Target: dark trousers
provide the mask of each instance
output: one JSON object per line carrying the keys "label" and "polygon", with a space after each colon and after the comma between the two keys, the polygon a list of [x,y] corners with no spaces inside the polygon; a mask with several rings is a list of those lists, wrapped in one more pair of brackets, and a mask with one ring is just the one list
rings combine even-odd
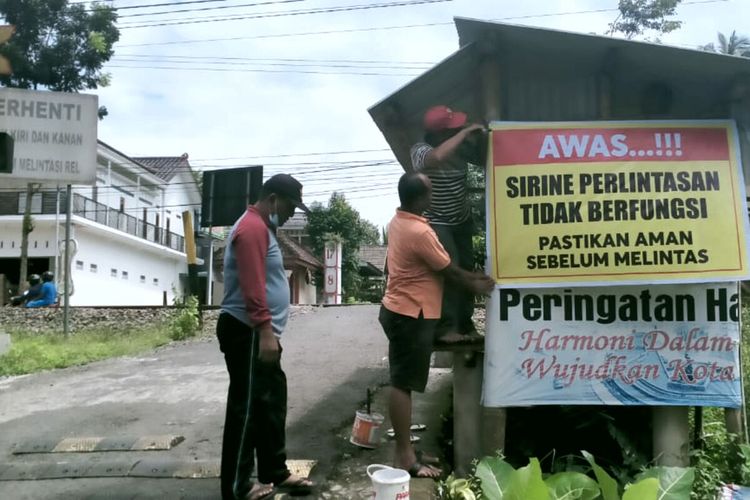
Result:
{"label": "dark trousers", "polygon": [[[444,334],[453,332],[461,334],[468,334],[476,331],[472,319],[474,307],[474,296],[464,288],[448,282],[444,287],[441,318],[436,329],[436,337],[440,338]],[[439,240],[450,256],[452,263],[468,271],[472,271],[474,264],[472,239],[473,235],[473,225],[470,219],[462,224],[452,225],[430,224]]]}
{"label": "dark trousers", "polygon": [[286,466],[285,431],[287,404],[287,381],[279,361],[274,363],[262,363],[258,358],[259,335],[251,328],[227,313],[222,313],[218,318],[217,331],[220,347],[224,355],[230,379],[223,436],[221,467],[221,488],[223,500],[233,500],[245,497],[252,487],[250,477],[253,471],[256,453],[258,464],[258,480],[262,483],[280,483],[289,477],[290,473]]}

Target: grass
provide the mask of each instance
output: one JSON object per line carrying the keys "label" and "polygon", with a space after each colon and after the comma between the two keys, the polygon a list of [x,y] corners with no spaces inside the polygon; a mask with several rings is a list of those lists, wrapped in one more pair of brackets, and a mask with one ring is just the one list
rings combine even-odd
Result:
{"label": "grass", "polygon": [[11,349],[4,355],[0,357],[0,376],[27,374],[39,371],[85,364],[94,361],[142,352],[171,342],[168,328],[132,331],[126,334],[99,331],[79,332],[67,340],[60,334],[39,334],[11,333]]}

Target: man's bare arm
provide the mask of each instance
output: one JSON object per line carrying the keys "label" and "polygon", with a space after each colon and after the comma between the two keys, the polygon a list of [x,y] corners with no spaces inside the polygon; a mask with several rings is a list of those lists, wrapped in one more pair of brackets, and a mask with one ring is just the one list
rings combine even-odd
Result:
{"label": "man's bare arm", "polygon": [[473,131],[477,130],[484,129],[484,126],[480,124],[472,124],[463,129],[433,149],[425,156],[424,163],[424,169],[429,170],[438,166],[456,152],[456,151],[463,142]]}
{"label": "man's bare arm", "polygon": [[470,292],[477,295],[486,295],[490,293],[496,284],[493,279],[483,273],[471,272],[467,271],[452,263],[440,272],[448,281],[459,285],[466,289]]}

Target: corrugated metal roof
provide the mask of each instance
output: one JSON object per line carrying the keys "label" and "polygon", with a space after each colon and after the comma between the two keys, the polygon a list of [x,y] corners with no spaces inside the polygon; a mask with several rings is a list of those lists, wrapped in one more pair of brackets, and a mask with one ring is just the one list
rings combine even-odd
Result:
{"label": "corrugated metal roof", "polygon": [[[500,69],[500,119],[515,121],[569,121],[602,119],[692,119],[729,118],[732,104],[731,89],[735,81],[750,73],[750,59],[650,43],[462,18],[455,18],[461,48],[443,61],[368,110],[404,168],[409,168],[408,148],[422,137],[421,117],[426,109],[435,104],[445,104],[468,113],[471,121],[481,121],[485,118],[480,87],[480,63],[487,58],[498,61]],[[672,94],[672,106],[668,115],[645,116],[642,104],[646,92],[654,83],[669,88]],[[739,127],[746,149],[750,136],[750,122]],[[608,113],[604,110],[601,97],[606,84],[608,98]]]}

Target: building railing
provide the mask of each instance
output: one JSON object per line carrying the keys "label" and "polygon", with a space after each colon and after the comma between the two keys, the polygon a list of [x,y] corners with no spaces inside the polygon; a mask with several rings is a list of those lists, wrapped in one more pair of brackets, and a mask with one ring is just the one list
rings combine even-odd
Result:
{"label": "building railing", "polygon": [[[167,247],[177,251],[184,252],[184,237],[149,223],[89,198],[74,193],[72,201],[72,214],[78,216]],[[21,215],[23,211],[19,204],[20,192],[6,192],[0,194],[0,215]],[[57,192],[42,192],[41,204],[33,203],[32,215],[41,214],[55,214],[57,205]],[[66,214],[65,193],[60,193],[60,215]]]}

